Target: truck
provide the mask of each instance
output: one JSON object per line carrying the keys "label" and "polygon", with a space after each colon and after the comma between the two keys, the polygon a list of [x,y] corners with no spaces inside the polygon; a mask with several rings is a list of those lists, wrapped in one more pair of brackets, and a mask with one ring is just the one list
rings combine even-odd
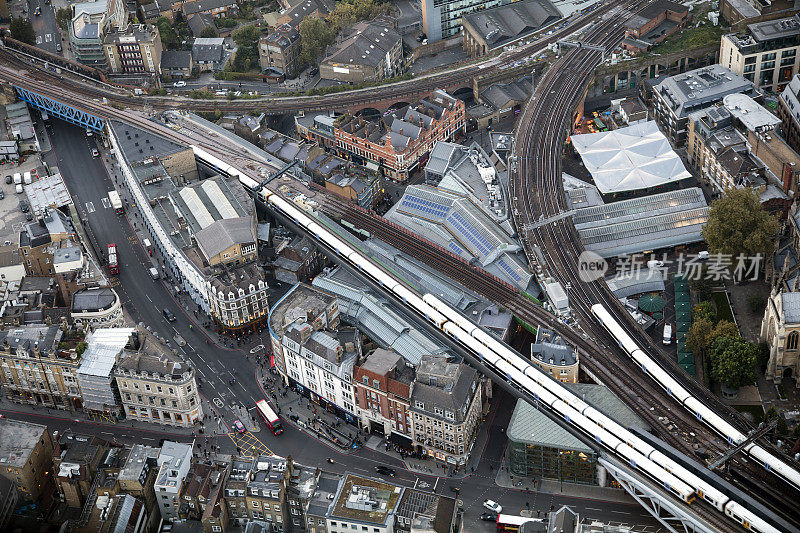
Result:
{"label": "truck", "polygon": [[24,174],[24,184],[26,185],[30,185],[32,182],[32,178],[31,173],[30,171],[26,171]]}
{"label": "truck", "polygon": [[113,190],[108,192],[108,195],[111,206],[115,211],[116,214],[123,214],[124,212],[123,204],[117,191]]}

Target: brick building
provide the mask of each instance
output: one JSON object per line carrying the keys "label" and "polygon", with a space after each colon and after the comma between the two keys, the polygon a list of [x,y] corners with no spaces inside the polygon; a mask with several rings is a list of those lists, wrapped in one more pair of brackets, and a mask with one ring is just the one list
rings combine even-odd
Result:
{"label": "brick building", "polygon": [[625,23],[625,37],[622,42],[622,47],[632,52],[647,50],[653,46],[663,41],[675,33],[689,21],[689,10],[688,6],[667,0],[660,0],[640,10],[640,11]]}
{"label": "brick building", "polygon": [[414,378],[414,370],[405,361],[399,353],[379,348],[358,362],[353,369],[353,383],[355,391],[357,411],[362,426],[367,431],[386,435],[393,442],[411,448],[411,422],[410,406],[411,384]]}
{"label": "brick building", "polygon": [[436,142],[453,139],[466,130],[466,115],[464,102],[437,88],[433,94],[412,105],[405,106],[374,121],[348,114],[338,117],[334,122],[335,152],[341,156],[380,172],[393,181],[404,182],[419,166],[421,161],[428,156]]}

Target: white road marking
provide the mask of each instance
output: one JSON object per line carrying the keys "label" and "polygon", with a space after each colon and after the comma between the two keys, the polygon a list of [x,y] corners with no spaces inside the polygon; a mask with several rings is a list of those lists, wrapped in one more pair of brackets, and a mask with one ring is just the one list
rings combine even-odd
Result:
{"label": "white road marking", "polygon": [[37,45],[42,44],[42,36],[37,36],[36,39],[36,43]]}
{"label": "white road marking", "polygon": [[87,202],[86,205],[87,213],[93,213],[95,210],[95,208],[92,202]]}
{"label": "white road marking", "polygon": [[109,199],[104,197],[104,198],[101,199],[104,209],[107,209],[111,207]]}
{"label": "white road marking", "polygon": [[52,42],[52,34],[47,34],[43,37],[45,37],[45,42]]}
{"label": "white road marking", "polygon": [[601,511],[602,510],[598,508],[594,508],[586,507],[587,510],[597,511]]}

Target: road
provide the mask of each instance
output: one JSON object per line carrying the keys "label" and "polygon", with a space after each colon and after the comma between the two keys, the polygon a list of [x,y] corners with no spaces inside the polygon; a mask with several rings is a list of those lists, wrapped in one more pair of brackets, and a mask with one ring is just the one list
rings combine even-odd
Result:
{"label": "road", "polygon": [[[117,242],[121,268],[120,276],[112,278],[112,284],[122,299],[124,308],[136,321],[145,323],[161,336],[171,338],[178,332],[188,343],[177,350],[192,362],[203,381],[201,392],[207,399],[219,398],[224,403],[218,412],[229,426],[238,414],[229,407],[235,403],[253,402],[264,396],[255,378],[255,367],[245,356],[249,348],[229,349],[206,343],[208,339],[192,313],[177,305],[167,285],[161,281],[153,281],[148,274],[150,259],[136,238],[133,225],[136,221],[131,208],[125,216],[118,216],[102,202],[113,185],[114,174],[109,175],[100,158],[92,158],[91,149],[96,146],[96,137],[87,138],[82,129],[54,119],[50,139],[54,150],[44,156],[48,163],[58,165],[80,214],[86,220],[85,229],[102,249],[109,242]],[[397,483],[433,488],[444,494],[453,494],[449,487],[460,487],[468,531],[493,531],[493,524],[480,522],[481,502],[488,497],[499,501],[509,512],[517,513],[530,504],[530,508],[545,511],[551,506],[571,505],[584,516],[654,527],[654,522],[639,505],[602,502],[534,491],[530,493],[498,487],[494,482],[494,475],[500,463],[506,442],[504,431],[513,409],[513,399],[503,392],[492,407],[497,414],[489,419],[489,435],[479,468],[469,478],[461,480],[419,475],[404,469],[399,461],[364,447],[353,455],[342,455],[289,424],[284,424],[285,432],[279,437],[274,437],[265,428],[255,436],[275,454],[287,455],[304,464],[321,465],[334,472],[350,471],[374,476],[374,466],[387,463],[397,470]],[[133,428],[124,424],[89,422],[60,411],[38,409],[33,417],[55,430],[64,431],[68,429],[114,439],[121,443],[154,442],[163,437],[188,442],[193,437],[173,433],[155,426]],[[3,412],[11,417],[31,417],[16,406],[3,403]],[[224,435],[216,438],[223,453],[235,453],[233,442]],[[179,316],[175,323],[169,323],[163,318],[162,311],[167,306]],[[236,385],[231,387],[228,383],[232,368],[238,368]],[[335,465],[326,464],[327,457],[334,457]],[[207,419],[206,428],[210,429],[214,423]]]}
{"label": "road", "polygon": [[[45,4],[43,0],[28,0],[29,6],[29,14],[36,36],[36,46],[39,48],[51,53],[57,53],[57,46],[61,41],[61,37],[56,22],[54,10],[52,4]],[[38,16],[34,14],[37,7],[41,8],[41,15]]]}

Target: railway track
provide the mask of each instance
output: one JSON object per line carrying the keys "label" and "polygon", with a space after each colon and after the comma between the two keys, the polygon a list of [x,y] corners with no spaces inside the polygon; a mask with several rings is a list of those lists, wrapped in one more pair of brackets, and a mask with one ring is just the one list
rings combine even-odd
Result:
{"label": "railway track", "polygon": [[[268,97],[249,100],[229,100],[225,99],[199,100],[183,97],[133,96],[110,85],[86,78],[74,77],[65,70],[60,74],[39,68],[52,82],[63,88],[69,86],[71,93],[99,99],[106,98],[110,103],[137,108],[149,107],[156,110],[173,109],[185,109],[198,112],[209,111],[265,111],[273,114],[300,111],[320,111],[350,107],[386,99],[397,99],[463,83],[470,87],[474,77],[491,69],[502,69],[533,57],[546,50],[548,46],[595,23],[597,19],[613,11],[623,1],[615,0],[606,3],[576,18],[550,35],[542,35],[535,41],[499,55],[451,69],[433,72],[407,80],[381,86],[319,96],[302,96]],[[33,66],[10,48],[0,47],[0,64],[21,63],[29,69]],[[3,77],[6,81],[24,84],[24,80]]]}
{"label": "railway track", "polygon": [[[577,259],[584,250],[570,217],[529,230],[538,216],[551,217],[565,211],[561,169],[562,146],[567,134],[573,111],[577,106],[595,68],[601,63],[601,53],[587,49],[577,49],[568,53],[552,66],[540,83],[517,123],[515,141],[518,168],[514,176],[512,195],[516,204],[517,224],[530,259],[537,260],[531,247],[535,242],[544,253],[548,264],[541,266],[565,287],[571,287],[569,297],[582,329],[588,336],[606,349],[604,367],[616,366],[618,375],[629,376],[629,381],[652,383],[595,320],[588,309],[595,303],[602,303],[613,312],[638,344],[675,377],[690,392],[744,433],[752,428],[737,413],[687,376],[672,358],[663,353],[622,307],[603,281],[585,283],[578,278]],[[758,489],[747,487],[749,493],[791,523],[798,524],[797,517],[786,513],[776,501],[797,501],[798,491],[788,483],[767,473],[760,467],[738,458],[735,468],[757,482]],[[599,25],[583,37],[589,43],[613,48],[623,36],[617,21]],[[714,433],[690,416],[689,426],[697,433]],[[684,409],[676,401],[671,401],[673,415]],[[663,390],[656,387],[654,398],[664,397]],[[741,486],[741,475],[729,478]],[[628,8],[635,9],[641,3],[631,3]],[[682,424],[687,423],[686,416],[680,418]]]}

